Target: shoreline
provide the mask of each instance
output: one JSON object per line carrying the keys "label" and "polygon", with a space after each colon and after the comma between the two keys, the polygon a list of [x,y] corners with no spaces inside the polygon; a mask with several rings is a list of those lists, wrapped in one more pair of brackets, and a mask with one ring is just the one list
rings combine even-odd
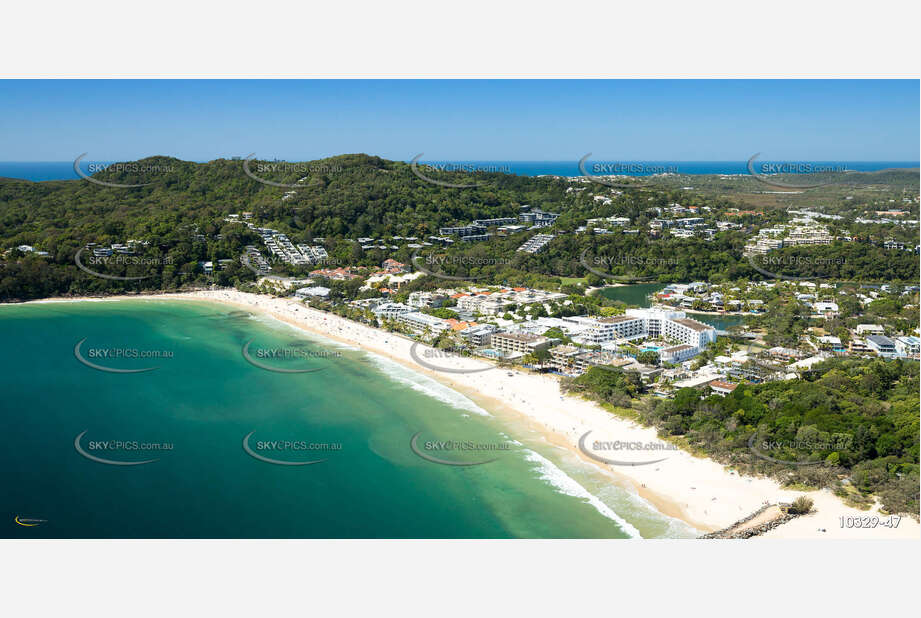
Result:
{"label": "shoreline", "polygon": [[[878,505],[867,512],[847,506],[827,489],[809,492],[784,490],[775,480],[762,477],[744,477],[707,458],[699,458],[681,450],[671,451],[661,463],[642,466],[612,466],[595,461],[578,448],[579,438],[587,431],[593,432],[593,439],[660,443],[655,430],[609,413],[594,402],[561,393],[559,380],[551,376],[526,373],[516,369],[497,369],[472,373],[450,373],[434,371],[416,363],[408,353],[414,342],[406,337],[374,328],[310,308],[297,301],[224,289],[205,291],[116,296],[42,299],[23,303],[2,303],[9,306],[63,302],[94,302],[128,300],[183,300],[220,303],[264,314],[307,332],[351,345],[389,359],[465,395],[485,409],[512,420],[524,421],[550,443],[565,448],[586,464],[603,473],[613,483],[643,498],[663,515],[679,519],[703,533],[722,529],[767,503],[789,502],[803,494],[814,500],[816,513],[798,518],[757,538],[919,538],[920,525],[912,517],[903,517],[898,528],[841,529],[838,517],[854,517],[878,514]],[[438,360],[447,369],[486,368],[490,364],[471,358],[462,357]]]}

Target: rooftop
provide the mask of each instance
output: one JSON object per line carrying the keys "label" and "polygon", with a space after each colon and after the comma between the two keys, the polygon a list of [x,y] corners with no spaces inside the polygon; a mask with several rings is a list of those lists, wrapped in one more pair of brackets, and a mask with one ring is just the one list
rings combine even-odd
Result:
{"label": "rooftop", "polygon": [[689,318],[673,318],[671,321],[691,329],[695,331],[700,332],[706,331],[712,329],[713,327]]}
{"label": "rooftop", "polygon": [[634,320],[642,319],[634,316],[623,315],[618,316],[611,316],[597,319],[598,323],[617,323]]}
{"label": "rooftop", "polygon": [[526,333],[517,333],[503,332],[501,333],[497,333],[492,337],[501,337],[508,338],[523,342],[529,343],[545,339],[544,337]]}

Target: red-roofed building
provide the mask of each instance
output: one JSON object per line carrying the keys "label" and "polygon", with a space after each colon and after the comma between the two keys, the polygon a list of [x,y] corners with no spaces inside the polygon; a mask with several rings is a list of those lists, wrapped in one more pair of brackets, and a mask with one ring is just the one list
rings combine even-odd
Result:
{"label": "red-roofed building", "polygon": [[730,383],[719,380],[714,380],[708,383],[713,392],[722,396],[725,396],[731,393],[737,388],[737,384]]}
{"label": "red-roofed building", "polygon": [[353,273],[350,267],[340,267],[333,269],[320,269],[310,272],[310,276],[320,276],[335,280],[351,280],[359,277],[360,275]]}
{"label": "red-roofed building", "polygon": [[406,265],[397,261],[393,259],[386,259],[382,264],[382,268],[389,272],[403,273],[409,271]]}

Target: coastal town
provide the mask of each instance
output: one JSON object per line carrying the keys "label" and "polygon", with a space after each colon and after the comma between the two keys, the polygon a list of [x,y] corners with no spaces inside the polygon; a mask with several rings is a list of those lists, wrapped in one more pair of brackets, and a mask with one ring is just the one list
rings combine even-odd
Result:
{"label": "coastal town", "polygon": [[[578,299],[561,292],[518,287],[464,285],[402,294],[400,287],[425,275],[391,259],[366,277],[362,290],[379,294],[370,298],[330,301],[331,288],[320,285],[324,280],[361,277],[352,271],[319,269],[306,279],[262,278],[262,285],[321,309],[351,308],[358,320],[455,353],[564,377],[578,377],[594,366],[636,373],[657,397],[673,397],[678,388],[701,388],[722,396],[741,384],[796,379],[816,363],[835,357],[919,359],[919,332],[886,323],[864,323],[862,309],[894,294],[907,304],[918,294],[918,286],[862,286],[857,290],[828,283],[777,281],[750,282],[746,285],[710,285],[704,282],[665,285],[650,296],[650,307],[616,307],[604,312],[610,315],[566,315]],[[765,342],[763,330],[745,328],[743,320],[726,331],[705,322],[714,316],[764,316],[767,304],[779,297],[799,305],[810,325],[795,344],[771,346]],[[854,303],[856,313],[842,322],[839,298]],[[833,331],[828,328],[829,321],[838,325]]]}
{"label": "coastal town", "polygon": [[[640,306],[619,305],[586,309],[582,299],[605,290],[605,284],[573,291],[455,282],[453,286],[406,290],[421,277],[437,276],[414,260],[385,259],[377,269],[340,263],[324,248],[325,238],[315,237],[308,243],[296,243],[277,230],[255,225],[253,212],[227,215],[224,222],[242,224],[261,237],[266,254],[249,244],[240,260],[258,275],[257,288],[302,301],[313,307],[348,315],[352,318],[458,354],[563,377],[579,377],[594,366],[635,373],[654,396],[671,399],[680,388],[693,388],[719,395],[730,393],[740,384],[797,379],[817,363],[834,357],[919,359],[919,328],[882,318],[871,310],[877,301],[894,300],[907,309],[916,304],[919,285],[862,284],[770,276],[758,281],[664,283]],[[543,251],[557,238],[570,232],[580,234],[712,239],[721,232],[749,233],[742,257],[759,258],[786,247],[808,247],[869,241],[855,234],[831,234],[825,222],[840,223],[841,217],[810,210],[793,210],[786,222],[752,226],[751,221],[764,216],[764,212],[673,203],[651,207],[641,222],[619,214],[588,218],[575,229],[557,226],[560,214],[527,205],[518,206],[518,216],[478,219],[438,229],[438,235],[352,238],[362,250],[395,254],[423,250],[450,251],[455,244],[483,243],[518,234],[525,238],[515,252],[534,255]],[[807,326],[778,345],[759,318],[765,317],[772,302],[794,307]],[[585,186],[586,178],[570,178],[569,195],[580,195],[588,189],[592,204],[605,210],[624,194],[621,190]],[[918,224],[905,211],[891,208],[868,214],[856,223],[901,226]],[[886,250],[919,253],[920,246],[888,239],[876,243]],[[335,293],[331,282],[362,281],[351,297]],[[304,276],[271,275],[274,265],[307,269]],[[735,319],[730,328],[707,323],[715,317]]]}
{"label": "coastal town", "polygon": [[[896,468],[885,444],[871,452],[831,447],[829,427],[844,418],[853,434],[857,406],[881,426],[871,438],[895,433],[887,424],[900,413],[919,359],[917,260],[917,198],[892,191],[879,196],[856,192],[862,203],[846,216],[834,205],[781,210],[700,196],[687,185],[675,191],[613,189],[580,177],[556,177],[552,200],[534,190],[523,200],[501,200],[487,208],[471,205],[420,220],[407,210],[383,224],[357,206],[348,226],[337,220],[344,206],[304,205],[308,184],[253,203],[242,203],[174,225],[164,238],[131,227],[80,239],[74,260],[89,294],[128,288],[136,293],[165,288],[165,300],[206,300],[262,312],[296,327],[391,360],[485,406],[508,406],[563,440],[577,457],[604,457],[581,442],[588,431],[660,441],[678,450],[666,477],[658,467],[631,472],[645,499],[681,495],[678,517],[693,528],[724,536],[812,534],[790,510],[805,486],[823,518],[870,507],[883,491],[887,510],[911,513],[913,491],[904,481],[911,458],[900,441]],[[66,259],[68,248],[23,235],[6,245],[3,261],[19,260],[42,269]],[[780,459],[756,454],[746,442],[764,433],[801,445],[800,436],[823,436],[819,450],[781,448]],[[697,466],[694,453],[704,453],[722,466],[712,476]],[[692,498],[699,474],[706,475],[713,494],[702,500]],[[821,467],[784,468],[799,458],[829,463]],[[755,488],[744,475],[770,475]],[[857,465],[887,467],[865,475]],[[317,211],[336,215],[321,226]],[[817,389],[835,394],[815,400]],[[814,418],[824,413],[820,431]]]}

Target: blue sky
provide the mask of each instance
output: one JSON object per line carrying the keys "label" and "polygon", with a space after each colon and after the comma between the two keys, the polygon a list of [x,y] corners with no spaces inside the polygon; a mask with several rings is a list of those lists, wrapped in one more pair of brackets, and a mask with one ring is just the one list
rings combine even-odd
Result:
{"label": "blue sky", "polygon": [[915,80],[747,80],[731,81],[679,80],[545,81],[533,80],[305,81],[111,80],[55,81],[0,81],[0,161],[67,161],[86,151],[88,160],[128,160],[159,154],[200,161],[255,153],[261,158],[308,160],[337,154],[362,152],[405,161],[423,151],[425,160],[572,160],[592,151],[592,159],[715,161],[743,160],[760,151],[764,160],[917,161],[919,154],[919,82]]}

